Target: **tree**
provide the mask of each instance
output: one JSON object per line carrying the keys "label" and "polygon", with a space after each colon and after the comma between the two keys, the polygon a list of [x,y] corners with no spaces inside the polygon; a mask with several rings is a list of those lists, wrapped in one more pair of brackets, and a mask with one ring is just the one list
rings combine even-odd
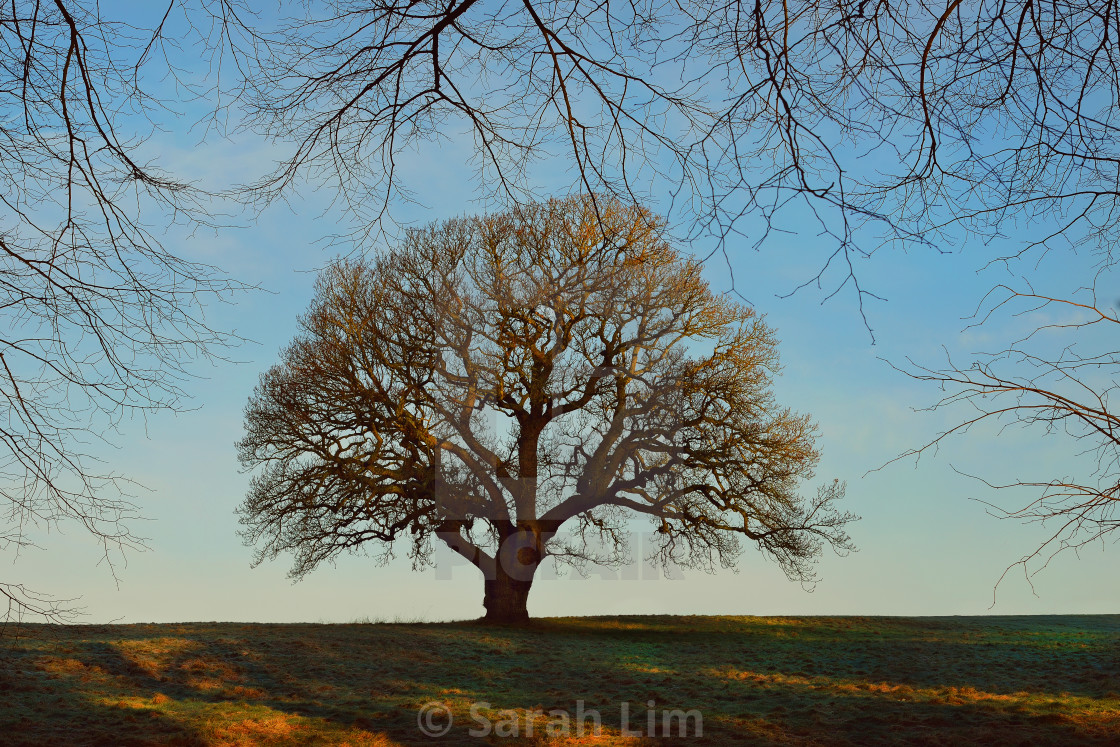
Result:
{"label": "tree", "polygon": [[[255,189],[264,199],[282,195],[300,175],[328,174],[368,230],[379,225],[395,196],[411,196],[396,167],[401,154],[461,129],[472,134],[479,175],[510,201],[532,196],[533,168],[559,158],[579,190],[664,206],[689,237],[747,235],[761,248],[773,232],[815,230],[820,253],[800,288],[853,293],[870,332],[864,301],[889,296],[890,288],[867,288],[856,265],[884,245],[947,251],[961,245],[982,267],[994,262],[1023,273],[1047,251],[1089,247],[1102,271],[1114,267],[1120,228],[1120,5],[1114,0],[1031,2],[758,0],[580,4],[563,0],[506,2],[372,3],[365,0],[315,2],[259,50],[249,100],[252,127],[290,143],[290,157]],[[998,410],[1002,418],[1037,425],[1039,408],[1069,396],[1031,383],[1042,369],[1072,385],[1070,362],[1061,352],[1018,354],[1015,342],[1007,342],[1001,355],[982,357],[970,371],[916,372],[988,411],[994,391],[1038,401]],[[1044,516],[1085,538],[1110,525],[1112,472],[1038,479],[1049,497],[1008,514],[1029,520]],[[1100,413],[1108,383],[1086,385],[1074,411]],[[1083,422],[1109,455],[1113,436],[1091,415]],[[1009,245],[1007,232],[1031,226],[1022,243]],[[1049,293],[1055,304],[1069,299],[1074,287]],[[1115,380],[1115,360],[1098,361]],[[1016,292],[1035,296],[1029,278]]]}
{"label": "tree", "polygon": [[[1104,270],[1115,266],[1120,216],[1120,6],[1117,0],[983,0],[966,4],[958,0],[701,0],[587,3],[558,0],[403,2],[324,0],[299,5],[301,13],[250,53],[249,125],[286,143],[290,155],[272,175],[254,185],[254,194],[266,200],[283,195],[303,176],[332,180],[366,231],[378,228],[396,197],[412,197],[396,164],[409,151],[465,131],[471,135],[481,183],[511,202],[533,196],[534,170],[544,164],[550,191],[569,173],[575,189],[657,206],[691,237],[748,237],[762,248],[773,232],[817,233],[799,249],[817,253],[801,285],[778,293],[814,287],[825,296],[853,292],[870,333],[865,300],[889,296],[890,288],[865,288],[856,263],[883,247],[969,251],[979,267],[1001,262],[1025,274],[1044,252],[1089,247]],[[1033,366],[1064,368],[1066,359],[1013,360],[1002,358],[1002,382],[1022,381],[1034,375]],[[1077,500],[1056,509],[1055,519],[1081,520]],[[1033,422],[1032,408],[1004,412]],[[1051,298],[1070,298],[1074,287],[1050,293]],[[1025,227],[1024,238],[1012,244],[1006,236]]]}
{"label": "tree", "polygon": [[[232,340],[206,323],[203,304],[238,286],[212,268],[177,256],[159,243],[164,223],[209,221],[201,191],[171,179],[138,157],[146,119],[156,104],[139,86],[140,67],[160,35],[104,18],[96,5],[70,1],[13,2],[0,7],[0,432],[0,510],[7,525],[0,527],[0,549],[19,551],[31,544],[30,528],[51,529],[65,521],[79,522],[108,551],[142,546],[127,524],[137,514],[122,476],[97,464],[89,444],[104,439],[124,416],[179,407],[186,363]],[[30,613],[57,620],[67,617],[67,603],[13,582],[0,583],[8,618]]]}
{"label": "tree", "polygon": [[[834,509],[844,489],[834,481],[806,500],[795,492],[817,461],[810,420],[777,406],[769,387],[777,362],[773,333],[751,309],[710,292],[697,261],[684,259],[665,241],[664,225],[645,210],[613,201],[574,197],[408,231],[400,245],[370,261],[339,261],[324,271],[299,335],[262,379],[246,409],[246,436],[238,445],[243,466],[259,470],[240,509],[246,542],[259,545],[256,562],[292,551],[296,578],[343,552],[374,549],[383,559],[403,540],[415,564],[427,563],[438,539],[484,573],[486,620],[524,622],[533,574],[545,557],[602,560],[586,544],[593,535],[621,553],[628,516],[648,516],[659,537],[657,556],[666,563],[705,567],[733,564],[744,541],[754,543],[794,579],[812,581],[812,561],[826,544],[842,552],[852,548],[843,526],[854,517]],[[559,533],[569,521],[576,527],[569,537]]]}

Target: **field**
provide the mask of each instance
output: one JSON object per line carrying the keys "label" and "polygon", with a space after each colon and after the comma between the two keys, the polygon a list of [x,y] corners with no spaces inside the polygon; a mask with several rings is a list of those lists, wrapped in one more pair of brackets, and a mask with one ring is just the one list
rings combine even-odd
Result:
{"label": "field", "polygon": [[[0,743],[23,745],[169,745],[650,744],[682,743],[727,744],[1120,744],[1120,616],[1056,616],[1044,617],[873,618],[647,617],[546,619],[524,630],[489,627],[475,623],[295,625],[213,623],[89,626],[7,625],[0,638]],[[448,715],[438,707],[418,718],[421,707],[434,702],[449,708],[454,722],[445,737],[428,738],[419,727],[442,728]],[[595,737],[593,710],[600,715],[601,733]]]}

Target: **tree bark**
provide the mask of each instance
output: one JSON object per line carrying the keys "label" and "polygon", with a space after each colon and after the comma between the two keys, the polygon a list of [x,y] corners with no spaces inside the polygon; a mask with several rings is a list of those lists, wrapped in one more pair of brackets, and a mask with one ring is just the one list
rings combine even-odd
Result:
{"label": "tree bark", "polygon": [[504,624],[524,624],[528,622],[527,601],[532,582],[531,576],[524,580],[512,577],[499,567],[493,579],[485,579],[484,584],[484,598],[483,603],[486,610],[483,621]]}
{"label": "tree bark", "polygon": [[543,538],[539,526],[524,524],[517,527],[512,527],[505,532],[493,563],[493,569],[490,574],[481,566],[485,576],[483,603],[486,611],[482,621],[504,624],[524,624],[528,622],[527,600],[535,574],[543,556]]}

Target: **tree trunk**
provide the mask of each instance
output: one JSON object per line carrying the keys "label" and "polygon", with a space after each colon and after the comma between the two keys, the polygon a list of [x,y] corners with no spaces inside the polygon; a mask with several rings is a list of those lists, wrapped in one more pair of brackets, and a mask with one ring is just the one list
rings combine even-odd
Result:
{"label": "tree trunk", "polygon": [[486,612],[483,621],[504,624],[523,624],[528,622],[527,601],[532,582],[531,575],[526,581],[512,577],[499,567],[493,579],[484,580],[484,605]]}

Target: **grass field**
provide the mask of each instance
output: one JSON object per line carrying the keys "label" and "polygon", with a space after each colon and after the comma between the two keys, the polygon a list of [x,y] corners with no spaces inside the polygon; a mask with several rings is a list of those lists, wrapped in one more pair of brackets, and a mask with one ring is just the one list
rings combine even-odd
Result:
{"label": "grass field", "polygon": [[[546,619],[527,629],[502,629],[473,623],[304,625],[210,623],[96,626],[6,626],[0,641],[0,744],[67,745],[540,744],[562,743],[851,744],[887,743],[1120,744],[1120,616],[877,618],[640,617]],[[432,701],[449,707],[455,722],[441,739],[425,738],[418,725],[418,710]],[[683,722],[688,738],[680,739],[681,713],[670,716],[671,739],[665,738],[665,710],[699,711],[704,736],[697,738],[695,714]],[[575,728],[581,701],[585,717],[597,710],[603,727],[598,738],[588,717],[582,739]],[[434,710],[424,726],[442,727],[445,714]]]}

